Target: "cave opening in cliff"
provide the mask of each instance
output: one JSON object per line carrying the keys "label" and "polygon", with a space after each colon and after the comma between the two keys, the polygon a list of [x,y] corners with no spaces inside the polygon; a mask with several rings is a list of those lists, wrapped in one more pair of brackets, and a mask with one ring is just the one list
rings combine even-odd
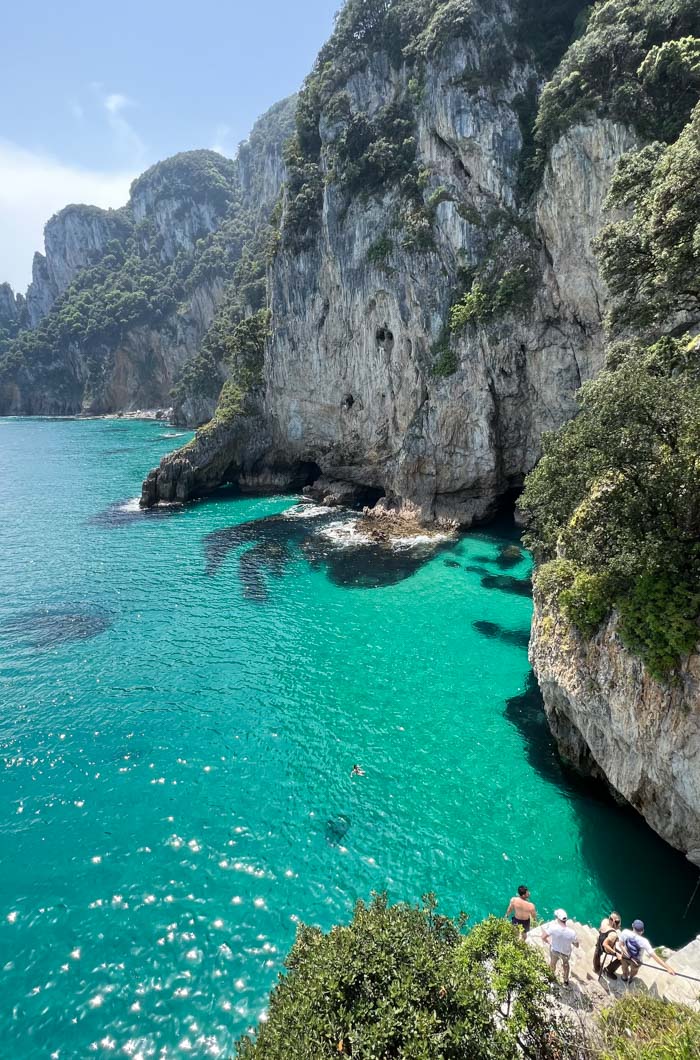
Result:
{"label": "cave opening in cliff", "polygon": [[377,346],[385,353],[391,353],[394,345],[394,334],[385,324],[377,329],[375,335]]}

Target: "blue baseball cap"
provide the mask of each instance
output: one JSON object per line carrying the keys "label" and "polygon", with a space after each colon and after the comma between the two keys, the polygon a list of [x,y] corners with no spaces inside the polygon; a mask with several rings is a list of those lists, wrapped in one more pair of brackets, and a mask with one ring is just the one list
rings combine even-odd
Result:
{"label": "blue baseball cap", "polygon": [[644,921],[637,919],[633,921],[632,926],[633,930],[638,933],[643,934],[645,929]]}

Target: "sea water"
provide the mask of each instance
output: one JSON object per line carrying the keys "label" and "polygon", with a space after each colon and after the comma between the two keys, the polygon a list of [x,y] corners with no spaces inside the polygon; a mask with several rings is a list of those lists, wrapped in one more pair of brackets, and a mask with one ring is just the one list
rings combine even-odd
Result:
{"label": "sea water", "polygon": [[[518,883],[527,883],[542,915],[563,904],[571,916],[594,923],[616,905],[626,918],[643,916],[653,942],[683,943],[700,927],[698,905],[683,917],[698,875],[635,817],[576,784],[562,771],[551,743],[527,661],[531,562],[506,524],[449,540],[377,545],[364,539],[350,514],[299,506],[299,498],[218,496],[192,506],[140,513],[136,499],[143,474],[187,436],[155,422],[8,420],[0,422],[0,998],[0,1055],[15,1058],[229,1056],[237,1037],[265,1017],[269,993],[300,921],[328,926],[349,919],[354,903],[377,889],[411,902],[434,890],[445,913],[502,914]],[[354,763],[367,775],[350,777]]]}

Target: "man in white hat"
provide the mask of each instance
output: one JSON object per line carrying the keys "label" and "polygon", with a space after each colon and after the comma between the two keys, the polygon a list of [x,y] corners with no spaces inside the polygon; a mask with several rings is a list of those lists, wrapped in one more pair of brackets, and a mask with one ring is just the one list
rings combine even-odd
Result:
{"label": "man in white hat", "polygon": [[570,960],[573,946],[579,947],[579,942],[575,931],[567,925],[567,914],[562,908],[555,910],[555,919],[542,927],[542,937],[550,946],[550,967],[554,974],[561,959],[563,971],[563,986],[569,986]]}

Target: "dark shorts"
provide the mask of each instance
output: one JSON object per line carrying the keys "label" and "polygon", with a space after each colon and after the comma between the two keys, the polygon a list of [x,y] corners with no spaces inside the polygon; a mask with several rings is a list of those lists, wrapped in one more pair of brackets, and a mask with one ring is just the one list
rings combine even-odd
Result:
{"label": "dark shorts", "polygon": [[523,920],[519,919],[512,915],[511,921],[514,926],[523,928],[525,932],[529,931],[531,927],[531,922],[530,918]]}

